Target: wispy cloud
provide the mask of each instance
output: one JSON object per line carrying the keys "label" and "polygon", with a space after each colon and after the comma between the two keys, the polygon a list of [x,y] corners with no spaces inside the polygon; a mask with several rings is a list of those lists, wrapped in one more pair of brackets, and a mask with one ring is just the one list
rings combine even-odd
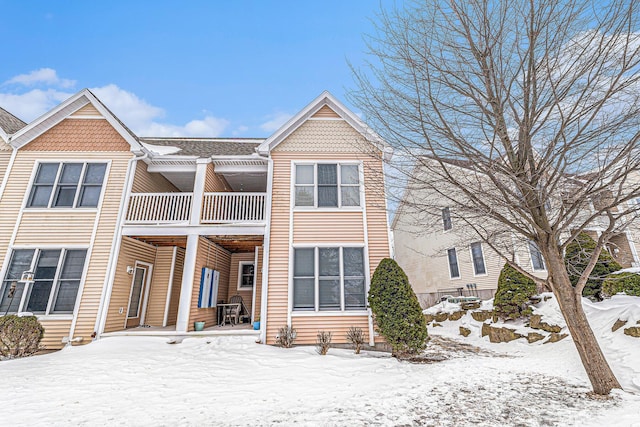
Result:
{"label": "wispy cloud", "polygon": [[42,84],[59,88],[73,88],[76,84],[76,80],[65,79],[61,79],[57,74],[56,70],[49,68],[42,68],[29,72],[31,73],[17,75],[3,83],[3,85],[7,85],[16,84],[30,87],[35,85]]}
{"label": "wispy cloud", "polygon": [[[132,92],[125,90],[114,84],[110,84],[100,87],[95,87],[90,89],[109,109],[139,136],[194,137],[213,137],[222,135],[231,124],[227,119],[205,114],[204,118],[195,119],[183,124],[168,123],[162,120],[165,116],[165,109],[152,105]],[[73,95],[72,91],[64,91],[75,85],[75,80],[61,79],[53,69],[44,68],[29,73],[16,76],[8,80],[0,86],[0,106],[28,122],[43,114],[61,102]],[[36,85],[46,86],[42,88],[29,88]]]}
{"label": "wispy cloud", "polygon": [[263,131],[268,132],[273,132],[277,130],[290,119],[294,115],[287,113],[281,112],[277,112],[273,114],[266,117],[267,121],[263,123],[259,126]]}

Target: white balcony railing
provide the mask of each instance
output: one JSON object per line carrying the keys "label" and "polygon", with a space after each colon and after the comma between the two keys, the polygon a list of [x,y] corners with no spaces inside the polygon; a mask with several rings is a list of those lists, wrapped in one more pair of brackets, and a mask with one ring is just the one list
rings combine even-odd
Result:
{"label": "white balcony railing", "polygon": [[260,193],[242,192],[236,193],[230,192],[204,193],[201,221],[203,223],[228,223],[251,222],[260,222],[264,221],[264,217],[266,193]]}
{"label": "white balcony railing", "polygon": [[133,193],[130,198],[126,221],[129,223],[144,224],[171,223],[188,222],[190,217],[192,201],[192,193],[173,192],[175,193]]}

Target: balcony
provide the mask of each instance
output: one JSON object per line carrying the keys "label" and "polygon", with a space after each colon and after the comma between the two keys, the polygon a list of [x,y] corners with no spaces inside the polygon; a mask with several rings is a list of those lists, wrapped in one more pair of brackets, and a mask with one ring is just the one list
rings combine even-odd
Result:
{"label": "balcony", "polygon": [[[125,223],[133,225],[143,225],[178,224],[182,225],[193,224],[191,218],[194,200],[193,193],[172,192],[174,193],[135,193],[130,196]],[[204,193],[200,218],[197,225],[211,225],[249,223],[257,224],[265,222],[265,209],[266,193],[232,192],[218,192],[216,193]]]}

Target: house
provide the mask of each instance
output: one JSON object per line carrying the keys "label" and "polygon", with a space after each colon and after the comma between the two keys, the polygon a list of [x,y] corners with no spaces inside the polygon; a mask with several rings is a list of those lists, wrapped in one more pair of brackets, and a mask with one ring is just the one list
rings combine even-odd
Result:
{"label": "house", "polygon": [[197,138],[145,138],[137,136],[88,90],[82,91],[27,125],[2,110],[3,141],[0,150],[0,172],[5,171],[0,192],[0,278],[0,313],[31,312],[38,316],[45,329],[44,345],[55,349],[66,343],[81,343],[112,333],[150,330],[164,334],[185,334],[193,331],[195,322],[205,322],[205,327],[217,326],[231,297],[241,295],[249,320],[260,320],[259,337],[263,343],[274,344],[280,328],[287,325],[297,329],[297,344],[313,344],[318,330],[333,331],[333,342],[344,343],[350,326],[361,327],[371,345],[376,341],[371,314],[366,301],[370,279],[379,261],[391,253],[382,174],[383,156],[390,154],[383,141],[332,95],[325,91],[267,139]]}
{"label": "house", "polygon": [[[434,185],[408,185],[391,226],[394,238],[395,259],[404,270],[423,307],[434,305],[445,295],[472,295],[487,299],[492,298],[497,288],[498,279],[506,260],[479,237],[473,228],[479,226],[488,227],[487,218],[481,216],[469,217],[467,212],[458,212],[444,194],[453,195],[455,190],[445,183],[433,181]],[[493,233],[501,238],[501,252],[510,254],[516,264],[532,274],[543,279],[547,277],[547,269],[543,258],[535,243],[518,238],[502,225],[498,225]],[[612,237],[607,249],[623,267],[640,267],[638,252],[640,248],[640,230],[636,221],[629,225],[626,230]],[[468,164],[458,161],[450,165],[449,172],[473,175]],[[412,173],[421,182],[432,179],[424,167],[417,166]],[[591,226],[584,230],[595,238],[606,228],[595,221]],[[584,216],[592,213],[599,200],[593,200]]]}

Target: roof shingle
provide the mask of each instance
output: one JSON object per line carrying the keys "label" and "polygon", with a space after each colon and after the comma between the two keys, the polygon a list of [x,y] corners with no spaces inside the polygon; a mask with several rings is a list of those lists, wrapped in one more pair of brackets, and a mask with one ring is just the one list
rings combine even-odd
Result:
{"label": "roof shingle", "polygon": [[144,143],[152,145],[168,147],[176,147],[181,150],[174,154],[183,155],[192,155],[200,157],[209,157],[213,155],[250,155],[255,153],[255,149],[265,139],[259,138],[166,138],[140,137],[139,140]]}
{"label": "roof shingle", "polygon": [[0,128],[7,134],[12,134],[23,128],[27,124],[12,114],[0,107]]}

